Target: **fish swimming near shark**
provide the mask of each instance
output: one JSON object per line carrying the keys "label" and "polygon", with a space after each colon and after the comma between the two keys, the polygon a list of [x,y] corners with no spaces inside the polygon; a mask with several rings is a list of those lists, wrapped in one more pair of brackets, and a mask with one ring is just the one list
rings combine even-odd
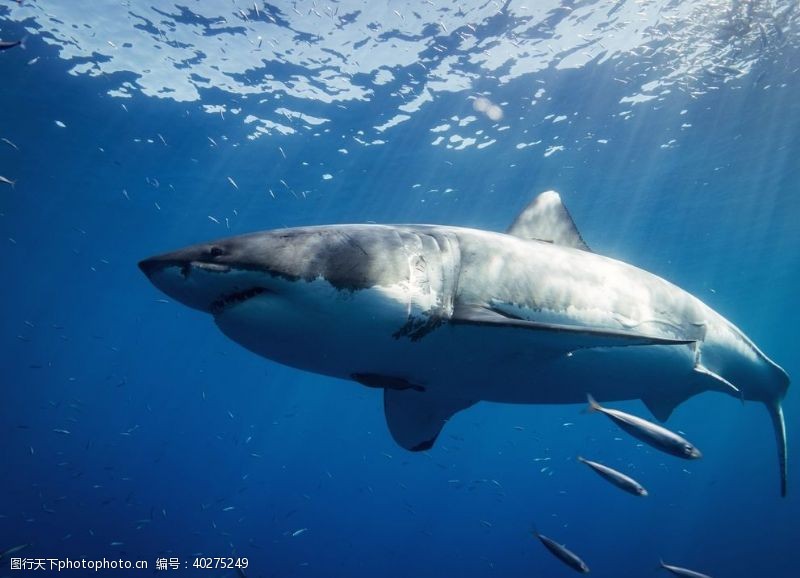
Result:
{"label": "fish swimming near shark", "polygon": [[659,421],[667,420],[675,408],[690,397],[706,391],[719,391],[742,399],[763,402],[771,417],[778,448],[781,494],[786,495],[786,436],[781,402],[789,386],[789,377],[733,324],[692,295],[656,275],[589,250],[556,191],[540,194],[504,233],[450,226],[357,224],[302,227],[259,232],[195,245],[141,261],[138,265],[156,287],[183,304],[211,315],[222,333],[253,352],[286,365],[383,390],[385,415],[391,435],[401,447],[417,452],[431,448],[444,425],[454,414],[480,401],[529,404],[581,404],[589,391],[601,402],[641,399]]}
{"label": "fish swimming near shark", "polygon": [[565,564],[577,572],[586,574],[590,572],[588,565],[577,555],[563,545],[546,536],[534,531],[534,534],[550,552]]}
{"label": "fish swimming near shark", "polygon": [[23,49],[27,48],[26,47],[27,35],[19,40],[11,41],[0,41],[0,51],[10,49],[18,46]]}
{"label": "fish swimming near shark", "polygon": [[589,411],[602,413],[606,415],[624,431],[657,449],[685,459],[696,459],[701,457],[702,453],[685,438],[659,425],[630,414],[617,410],[605,408],[598,404],[592,396],[588,393]]}
{"label": "fish swimming near shark", "polygon": [[0,552],[0,561],[4,560],[12,555],[21,551],[30,546],[31,545],[26,543],[12,547]]}
{"label": "fish swimming near shark", "polygon": [[667,570],[674,575],[679,576],[685,578],[711,578],[710,576],[696,571],[680,567],[667,564],[662,560],[660,560],[660,567]]}
{"label": "fish swimming near shark", "polygon": [[641,484],[632,478],[618,471],[603,464],[578,456],[577,460],[582,463],[585,464],[600,476],[621,489],[636,496],[647,496],[648,492]]}

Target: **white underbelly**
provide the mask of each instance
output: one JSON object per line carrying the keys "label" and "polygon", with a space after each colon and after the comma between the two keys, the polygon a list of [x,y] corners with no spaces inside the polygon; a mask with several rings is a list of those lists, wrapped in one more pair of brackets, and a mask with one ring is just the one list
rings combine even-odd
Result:
{"label": "white underbelly", "polygon": [[404,353],[387,360],[387,364],[409,381],[459,397],[481,400],[511,403],[584,403],[588,392],[603,400],[636,399],[655,391],[668,391],[676,386],[687,387],[692,377],[693,352],[689,346],[630,346],[578,349],[570,352],[546,347],[540,336],[532,336],[526,329],[444,326],[424,339],[427,343],[416,343],[401,347]]}
{"label": "white underbelly", "polygon": [[587,391],[602,400],[635,399],[650,391],[673,387],[690,380],[693,356],[689,345],[628,346],[580,349],[570,352],[548,346],[547,335],[525,329],[443,324],[417,340],[395,335],[408,314],[404,307],[373,309],[365,296],[350,295],[323,312],[286,306],[279,297],[260,298],[244,303],[217,319],[217,324],[230,338],[258,354],[283,364],[316,373],[350,380],[354,374],[370,374],[395,378],[452,397],[511,403],[577,403],[585,401]]}

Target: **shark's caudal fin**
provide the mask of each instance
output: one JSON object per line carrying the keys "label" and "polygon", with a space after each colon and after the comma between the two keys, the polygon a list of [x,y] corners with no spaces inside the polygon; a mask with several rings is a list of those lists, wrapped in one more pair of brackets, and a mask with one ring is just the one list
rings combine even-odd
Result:
{"label": "shark's caudal fin", "polygon": [[508,230],[507,234],[522,238],[545,241],[564,246],[590,251],[589,247],[583,240],[574,222],[566,208],[562,203],[559,194],[555,191],[550,190],[540,194],[523,210]]}
{"label": "shark's caudal fin", "polygon": [[787,446],[785,422],[782,407],[779,400],[772,402],[765,402],[765,406],[769,412],[773,425],[777,445],[780,470],[780,476],[781,496],[785,497],[787,493]]}

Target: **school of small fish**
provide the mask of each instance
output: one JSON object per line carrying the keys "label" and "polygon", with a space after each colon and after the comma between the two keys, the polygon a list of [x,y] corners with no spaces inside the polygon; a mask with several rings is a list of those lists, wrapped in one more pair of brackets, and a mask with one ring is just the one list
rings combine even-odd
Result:
{"label": "school of small fish", "polygon": [[[588,411],[602,413],[625,432],[658,450],[685,459],[696,459],[702,456],[701,452],[692,444],[681,436],[661,426],[634,415],[601,406],[591,395],[587,395]],[[604,479],[619,488],[636,496],[647,496],[648,492],[641,484],[631,477],[606,465],[578,456],[577,461],[584,464]],[[589,573],[589,567],[579,556],[554,540],[534,530],[534,534],[551,553],[563,563],[579,573]],[[709,576],[689,569],[666,564],[661,559],[660,567],[675,575],[690,578],[712,578]]]}

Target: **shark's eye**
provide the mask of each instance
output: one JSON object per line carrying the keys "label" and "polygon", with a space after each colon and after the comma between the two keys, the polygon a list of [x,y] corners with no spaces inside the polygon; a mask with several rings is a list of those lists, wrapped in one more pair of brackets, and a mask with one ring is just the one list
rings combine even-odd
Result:
{"label": "shark's eye", "polygon": [[209,251],[210,256],[213,258],[218,257],[224,254],[225,252],[221,247],[217,246],[212,246]]}

